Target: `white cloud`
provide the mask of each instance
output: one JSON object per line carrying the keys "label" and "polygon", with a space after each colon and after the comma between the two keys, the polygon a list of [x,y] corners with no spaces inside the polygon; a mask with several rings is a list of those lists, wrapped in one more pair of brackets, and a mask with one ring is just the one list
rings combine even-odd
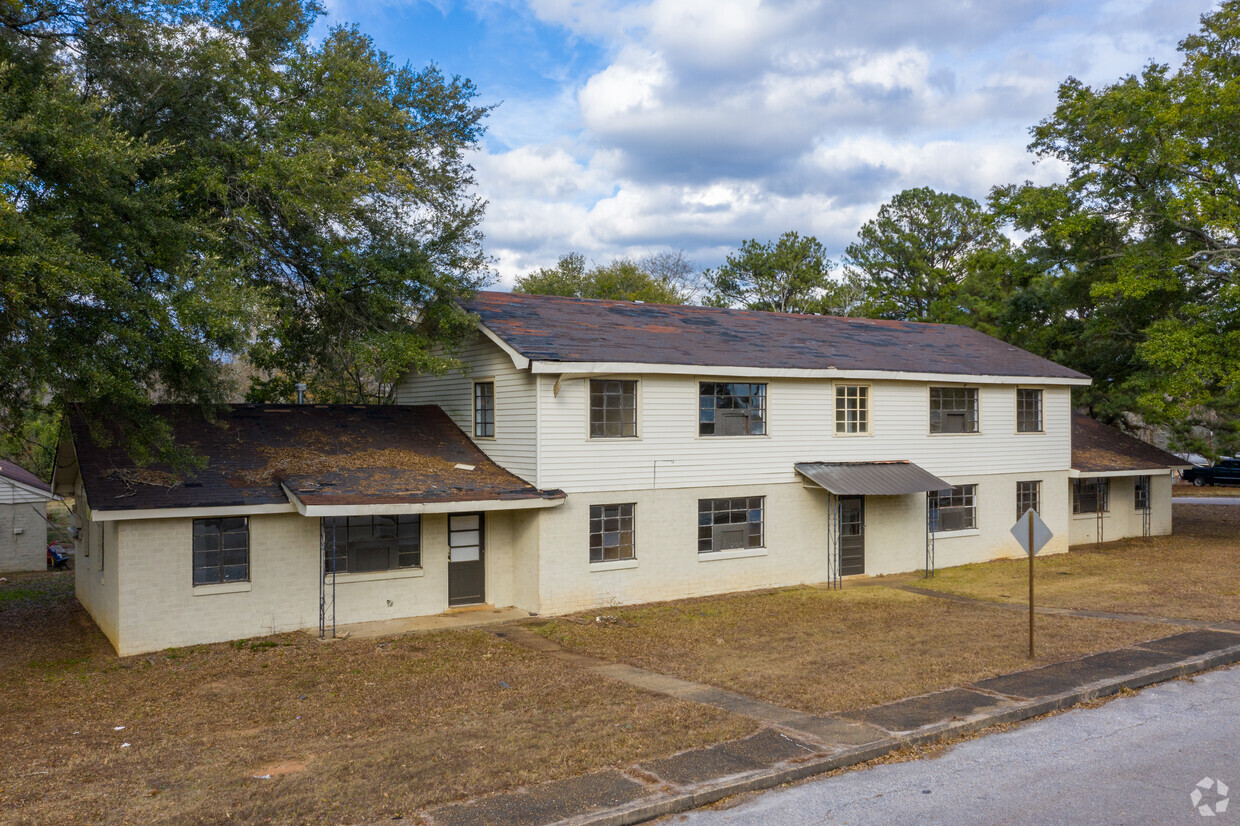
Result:
{"label": "white cloud", "polygon": [[[1175,61],[1175,42],[1195,29],[1208,0],[1147,0],[1143,3],[963,0],[949,5],[900,0],[859,4],[846,0],[652,0],[628,4],[610,0],[529,0],[531,13],[605,49],[606,66],[565,86],[545,115],[535,101],[533,114],[501,113],[524,129],[507,129],[503,147],[477,162],[480,190],[491,202],[484,230],[503,279],[550,263],[572,249],[597,260],[681,247],[704,265],[714,265],[746,238],[770,239],[787,230],[815,233],[838,255],[882,202],[906,187],[927,186],[984,199],[992,186],[1029,179],[1050,182],[1063,174],[1054,163],[1037,164],[1025,150],[1029,128],[1052,112],[1058,84],[1070,74],[1100,84],[1140,70],[1148,60]],[[526,102],[509,100],[505,109],[520,109]]]}

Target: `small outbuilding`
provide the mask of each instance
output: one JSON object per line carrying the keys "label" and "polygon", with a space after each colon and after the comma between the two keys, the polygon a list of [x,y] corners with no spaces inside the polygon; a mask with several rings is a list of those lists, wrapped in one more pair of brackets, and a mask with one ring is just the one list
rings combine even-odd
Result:
{"label": "small outbuilding", "polygon": [[0,572],[44,570],[46,565],[47,535],[47,502],[55,498],[49,486],[34,474],[9,461],[0,460]]}
{"label": "small outbuilding", "polygon": [[1074,413],[1072,432],[1072,465],[1069,476],[1072,517],[1070,529],[1070,545],[1088,544],[1142,536],[1167,535],[1172,532],[1172,485],[1178,471],[1190,466],[1185,460],[1080,413]]}

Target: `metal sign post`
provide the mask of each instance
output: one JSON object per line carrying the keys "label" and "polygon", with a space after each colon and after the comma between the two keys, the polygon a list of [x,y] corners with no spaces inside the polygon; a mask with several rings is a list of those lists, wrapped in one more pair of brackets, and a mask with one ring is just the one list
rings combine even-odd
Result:
{"label": "metal sign post", "polygon": [[1031,659],[1035,657],[1034,636],[1034,558],[1037,552],[1046,545],[1054,535],[1041,519],[1035,510],[1031,508],[1026,511],[1012,528],[1011,532],[1029,558],[1029,655]]}
{"label": "metal sign post", "polygon": [[[1028,552],[1029,570],[1029,659],[1035,659],[1035,650],[1034,637],[1035,633],[1034,620],[1034,552]],[[1034,546],[1034,521],[1031,517],[1028,521],[1028,545],[1031,550]]]}

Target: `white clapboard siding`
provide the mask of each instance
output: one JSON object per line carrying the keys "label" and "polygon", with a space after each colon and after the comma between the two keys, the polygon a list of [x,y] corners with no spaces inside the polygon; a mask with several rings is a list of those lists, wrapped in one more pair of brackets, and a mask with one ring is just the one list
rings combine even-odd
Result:
{"label": "white clapboard siding", "polygon": [[45,502],[51,498],[51,494],[36,491],[22,484],[13,482],[4,477],[0,477],[0,504],[17,504]]}
{"label": "white clapboard siding", "polygon": [[871,383],[871,436],[833,436],[834,389],[829,380],[779,379],[768,380],[768,435],[759,437],[698,437],[698,380],[692,377],[643,375],[639,379],[638,439],[588,439],[588,379],[565,379],[558,397],[551,395],[552,381],[541,384],[540,486],[570,491],[630,490],[652,487],[677,487],[798,482],[792,465],[804,461],[910,460],[940,476],[1068,470],[1070,463],[1070,391],[1066,388],[1044,388],[1045,433],[1016,434],[1015,386],[980,386],[980,434],[929,435],[929,383],[886,381]]}
{"label": "white clapboard siding", "polygon": [[[441,376],[410,374],[397,385],[396,403],[409,405],[432,404],[440,406],[456,423],[495,463],[536,485],[536,441],[535,379],[530,373],[516,370],[510,358],[491,342],[478,334],[462,350],[459,357],[470,366],[469,373],[453,372]],[[493,380],[495,384],[495,439],[473,437],[473,382],[477,380]]]}

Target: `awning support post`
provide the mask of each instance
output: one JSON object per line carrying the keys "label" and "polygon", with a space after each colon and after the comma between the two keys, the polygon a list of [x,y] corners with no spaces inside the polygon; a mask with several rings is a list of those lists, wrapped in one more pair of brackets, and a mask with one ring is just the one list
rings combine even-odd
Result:
{"label": "awning support post", "polygon": [[932,520],[932,515],[929,503],[928,494],[925,498],[926,510],[926,553],[924,578],[932,578],[935,573],[935,541]]}
{"label": "awning support post", "polygon": [[[335,592],[336,575],[335,571],[336,561],[336,530],[331,530],[330,544],[327,535],[326,520],[320,517],[320,558],[319,562],[320,578],[319,633],[320,640],[330,638],[334,639],[336,634]],[[329,582],[328,564],[329,554],[331,562],[330,583]]]}
{"label": "awning support post", "polygon": [[842,588],[841,565],[841,515],[839,497],[827,491],[827,579],[828,587],[834,589]]}

